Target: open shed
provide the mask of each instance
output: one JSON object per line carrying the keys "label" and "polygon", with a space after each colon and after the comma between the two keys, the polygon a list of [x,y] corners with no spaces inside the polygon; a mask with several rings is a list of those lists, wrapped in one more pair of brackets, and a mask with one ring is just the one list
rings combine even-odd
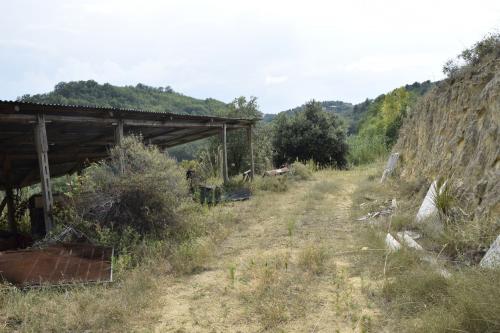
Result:
{"label": "open shed", "polygon": [[180,115],[174,113],[87,106],[42,104],[13,101],[0,101],[0,190],[4,190],[6,194],[0,205],[0,214],[7,205],[10,230],[16,233],[16,223],[14,214],[13,189],[41,182],[46,231],[51,229],[51,211],[53,202],[50,179],[81,170],[90,163],[107,157],[110,146],[119,145],[124,135],[140,134],[146,143],[157,145],[163,149],[219,134],[223,145],[223,178],[227,182],[227,159],[226,136],[228,130],[247,129],[252,164],[252,176],[254,172],[252,141],[252,127],[258,119],[241,119],[206,116]]}

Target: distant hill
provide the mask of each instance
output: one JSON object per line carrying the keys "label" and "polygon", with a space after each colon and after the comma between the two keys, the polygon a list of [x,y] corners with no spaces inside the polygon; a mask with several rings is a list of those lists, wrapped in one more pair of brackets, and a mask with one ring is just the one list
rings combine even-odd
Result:
{"label": "distant hill", "polygon": [[[353,111],[353,104],[340,101],[322,101],[321,104],[324,110],[326,111],[335,113],[339,115],[344,115],[348,114]],[[305,104],[296,107],[282,112],[290,115],[302,111],[304,108]],[[265,114],[263,118],[263,122],[270,122],[275,118],[277,114]]]}
{"label": "distant hill", "polygon": [[[370,109],[372,108],[385,97],[385,93],[373,99],[367,99],[363,102],[354,105],[351,103],[340,101],[324,101],[320,102],[325,111],[337,114],[344,122],[347,128],[348,134],[352,134],[357,133],[360,123]],[[413,84],[403,86],[406,90],[413,93],[417,96],[423,96],[429,89],[436,84],[428,80],[421,83],[415,81]],[[291,115],[304,109],[304,103],[303,105],[281,112]],[[263,122],[270,122],[275,118],[277,114],[265,114],[263,118]]]}
{"label": "distant hill", "polygon": [[135,86],[115,86],[107,83],[100,84],[93,80],[83,81],[62,82],[57,84],[51,92],[42,94],[30,95],[24,95],[18,99],[22,101],[57,104],[85,105],[137,109],[160,112],[169,112],[196,115],[210,115],[219,114],[225,111],[228,107],[226,103],[210,98],[202,100],[183,95],[174,91],[169,87],[151,87],[140,83]]}

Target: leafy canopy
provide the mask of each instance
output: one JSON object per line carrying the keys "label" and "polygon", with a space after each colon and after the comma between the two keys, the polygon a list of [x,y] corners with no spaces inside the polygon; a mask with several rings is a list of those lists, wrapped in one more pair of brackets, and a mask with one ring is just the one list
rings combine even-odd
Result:
{"label": "leafy canopy", "polygon": [[313,160],[323,166],[329,165],[343,167],[346,165],[346,155],[347,151],[346,136],[341,123],[336,115],[328,112],[323,111],[321,104],[313,100],[305,105],[304,110],[297,113],[290,117],[283,114],[278,115],[274,121],[274,128],[273,145],[275,150],[273,158],[276,165],[278,165],[296,160],[303,161]]}

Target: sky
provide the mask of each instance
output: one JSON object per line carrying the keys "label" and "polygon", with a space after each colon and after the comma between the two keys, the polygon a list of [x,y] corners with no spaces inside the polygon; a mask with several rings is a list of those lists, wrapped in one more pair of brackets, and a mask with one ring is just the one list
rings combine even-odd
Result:
{"label": "sky", "polygon": [[437,0],[344,1],[202,0],[163,1],[145,0],[69,0],[63,1],[15,0],[0,0],[0,99],[14,99],[20,95],[48,92],[59,82],[91,79],[116,85],[134,85],[140,82],[152,86],[171,86],[175,91],[201,99],[210,97],[229,102],[237,96],[256,96],[262,113],[275,113],[300,105],[309,100],[338,100],[357,103],[408,83],[443,79],[442,64],[491,32],[500,32],[500,0],[441,1]]}

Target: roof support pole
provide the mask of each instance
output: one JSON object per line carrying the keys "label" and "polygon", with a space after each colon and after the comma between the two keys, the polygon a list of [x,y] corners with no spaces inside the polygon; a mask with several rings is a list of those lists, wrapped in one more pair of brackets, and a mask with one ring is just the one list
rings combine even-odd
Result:
{"label": "roof support pole", "polygon": [[7,197],[5,196],[0,204],[0,216],[1,216],[5,207],[7,203]]}
{"label": "roof support pole", "polygon": [[45,229],[48,234],[52,228],[52,215],[53,201],[48,156],[48,149],[47,136],[45,122],[45,118],[43,114],[37,114],[37,123],[35,127],[35,142],[39,165],[41,188],[43,204]]}
{"label": "roof support pole", "polygon": [[123,120],[119,120],[115,128],[115,144],[119,149],[119,171],[122,175],[123,174],[125,169],[124,162],[124,156],[122,148],[123,139],[124,135],[124,124]]}
{"label": "roof support pole", "polygon": [[254,179],[255,169],[254,157],[253,144],[252,130],[252,126],[249,126],[247,129],[247,138],[249,146],[251,161],[251,177],[252,181]]}
{"label": "roof support pole", "polygon": [[223,157],[222,161],[223,169],[223,178],[225,185],[229,180],[228,173],[227,154],[227,131],[226,124],[223,124],[221,138],[222,136],[223,151],[222,153]]}
{"label": "roof support pole", "polygon": [[13,191],[11,186],[10,186],[6,188],[6,197],[5,197],[7,208],[7,215],[10,232],[17,233],[17,226],[15,216],[15,207],[14,200]]}

